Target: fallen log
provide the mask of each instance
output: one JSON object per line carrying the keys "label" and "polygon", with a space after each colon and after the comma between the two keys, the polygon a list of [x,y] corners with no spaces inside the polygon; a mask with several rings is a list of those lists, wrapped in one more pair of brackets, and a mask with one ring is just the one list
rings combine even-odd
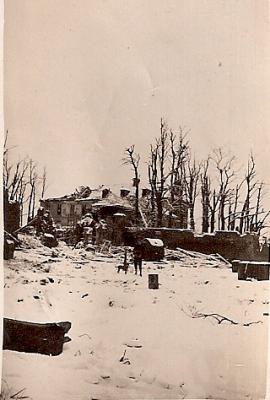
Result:
{"label": "fallen log", "polygon": [[215,258],[215,259],[219,259],[219,260],[224,262],[225,264],[230,265],[231,265],[231,263],[218,253],[213,254],[209,255]]}
{"label": "fallen log", "polygon": [[15,231],[12,233],[16,235],[21,232],[25,229],[33,225],[37,220],[37,216],[36,215],[33,219],[23,226],[19,228]]}
{"label": "fallen log", "polygon": [[139,208],[139,212],[141,216],[144,226],[145,227],[146,227],[147,229],[148,225],[146,221],[145,217],[141,208],[140,206]]}
{"label": "fallen log", "polygon": [[71,340],[69,337],[64,335],[71,329],[71,322],[45,323],[46,324],[21,321],[12,319],[4,318],[3,329],[3,349],[21,352],[32,353],[36,353],[55,356],[61,354],[63,350],[63,344]]}
{"label": "fallen log", "polygon": [[13,235],[5,230],[4,231],[4,235],[6,235],[9,239],[13,240],[16,244],[20,245],[21,243],[21,241]]}

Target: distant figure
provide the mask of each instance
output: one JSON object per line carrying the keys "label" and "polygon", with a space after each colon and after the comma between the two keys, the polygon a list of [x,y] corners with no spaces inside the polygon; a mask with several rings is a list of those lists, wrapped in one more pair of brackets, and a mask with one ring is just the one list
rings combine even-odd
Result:
{"label": "distant figure", "polygon": [[92,229],[92,244],[95,245],[96,243],[96,237],[97,231],[96,226],[97,225],[93,224]]}
{"label": "distant figure", "polygon": [[99,224],[99,220],[97,216],[95,216],[94,214],[93,219],[90,225],[90,226],[92,229],[92,243],[93,245],[97,244],[97,229]]}
{"label": "distant figure", "polygon": [[51,234],[55,237],[56,231],[54,223],[53,218],[52,218],[49,210],[47,210],[46,212],[45,210],[42,221],[42,226],[41,228],[43,233],[46,233]]}
{"label": "distant figure", "polygon": [[102,245],[105,241],[106,235],[108,228],[107,230],[107,225],[105,221],[104,220],[100,220],[95,226],[96,230],[96,234],[95,243],[97,245]]}
{"label": "distant figure", "polygon": [[36,219],[35,224],[36,229],[36,233],[38,236],[42,233],[44,213],[44,209],[43,207],[39,207],[37,211]]}
{"label": "distant figure", "polygon": [[83,236],[83,227],[80,221],[76,223],[75,232],[74,231],[75,235],[75,242],[74,249],[78,243],[82,240]]}
{"label": "distant figure", "polygon": [[140,276],[142,276],[142,261],[143,257],[142,256],[142,252],[140,243],[138,243],[134,248],[133,254],[134,262],[135,274],[137,274],[137,268],[139,267]]}

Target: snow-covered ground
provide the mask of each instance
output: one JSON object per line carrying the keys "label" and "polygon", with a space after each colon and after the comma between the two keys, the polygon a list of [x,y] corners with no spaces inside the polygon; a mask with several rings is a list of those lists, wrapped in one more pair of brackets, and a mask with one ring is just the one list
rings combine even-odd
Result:
{"label": "snow-covered ground", "polygon": [[[189,262],[175,261],[160,263],[147,262],[143,266],[143,277],[135,276],[132,267],[125,276],[122,270],[118,275],[116,267],[119,263],[118,259],[98,256],[83,250],[72,250],[62,244],[53,258],[55,251],[41,247],[15,252],[15,260],[5,261],[5,317],[38,322],[71,321],[72,327],[68,334],[72,341],[64,345],[63,353],[56,357],[7,351],[3,351],[3,378],[13,394],[24,388],[21,394],[35,400],[176,399],[186,398],[246,400],[265,398],[268,316],[263,314],[268,312],[269,282],[257,282],[239,281],[228,266],[220,262],[216,267],[190,267]],[[148,273],[158,273],[160,285],[158,290],[148,290]],[[202,316],[211,313],[223,315],[237,324],[224,320],[219,323],[215,316]],[[46,284],[41,284],[40,279],[46,279]]]}

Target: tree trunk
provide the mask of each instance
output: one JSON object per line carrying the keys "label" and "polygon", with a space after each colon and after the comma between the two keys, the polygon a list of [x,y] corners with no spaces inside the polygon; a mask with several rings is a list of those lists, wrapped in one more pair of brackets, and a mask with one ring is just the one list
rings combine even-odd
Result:
{"label": "tree trunk", "polygon": [[138,178],[136,178],[137,180],[136,186],[135,199],[135,210],[136,220],[136,224],[138,224],[139,218],[140,217],[139,210],[139,183]]}
{"label": "tree trunk", "polygon": [[207,233],[209,230],[209,196],[206,184],[206,180],[204,180],[201,190],[202,196],[202,231],[203,233]]}
{"label": "tree trunk", "polygon": [[194,213],[194,205],[193,203],[190,207],[190,228],[191,230],[195,230],[195,226]]}
{"label": "tree trunk", "polygon": [[221,230],[225,230],[225,200],[226,199],[222,198],[220,204],[220,228]]}
{"label": "tree trunk", "polygon": [[162,227],[163,217],[163,208],[162,201],[161,197],[159,193],[157,193],[156,201],[157,207],[157,215],[156,226],[158,227]]}
{"label": "tree trunk", "polygon": [[28,203],[28,215],[27,220],[28,222],[31,221],[32,217],[31,219],[32,203],[33,189],[31,186],[31,190]]}
{"label": "tree trunk", "polygon": [[211,211],[211,215],[210,226],[210,230],[212,234],[215,230],[215,211]]}
{"label": "tree trunk", "polygon": [[35,185],[33,189],[32,205],[31,215],[31,219],[33,219],[35,215],[36,195],[36,190]]}

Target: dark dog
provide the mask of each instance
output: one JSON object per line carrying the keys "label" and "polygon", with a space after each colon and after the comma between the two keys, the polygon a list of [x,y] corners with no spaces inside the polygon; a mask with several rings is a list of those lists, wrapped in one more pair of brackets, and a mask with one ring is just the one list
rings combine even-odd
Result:
{"label": "dark dog", "polygon": [[118,265],[117,267],[118,271],[117,271],[119,274],[120,270],[122,270],[126,273],[125,274],[127,273],[129,264],[127,263],[123,265]]}
{"label": "dark dog", "polygon": [[123,265],[119,265],[117,266],[118,272],[119,274],[120,270],[123,270],[125,273],[126,274],[128,270],[129,263],[127,261],[127,249],[125,249],[124,258],[124,260]]}

